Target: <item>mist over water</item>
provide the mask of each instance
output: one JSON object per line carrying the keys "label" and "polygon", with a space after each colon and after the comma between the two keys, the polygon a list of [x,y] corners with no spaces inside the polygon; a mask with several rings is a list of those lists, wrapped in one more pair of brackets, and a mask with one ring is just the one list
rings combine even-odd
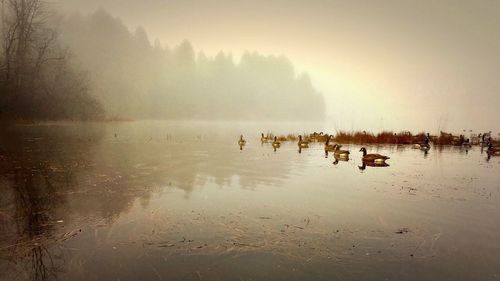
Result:
{"label": "mist over water", "polygon": [[[387,279],[412,280],[416,271],[423,278],[466,280],[474,279],[493,280],[498,276],[498,226],[495,222],[500,198],[500,179],[495,171],[500,167],[498,159],[489,159],[476,147],[467,150],[459,148],[434,148],[427,155],[408,146],[370,146],[368,151],[391,155],[389,167],[360,169],[359,146],[351,145],[352,160],[335,164],[333,155],[325,157],[322,143],[314,144],[300,153],[295,143],[285,143],[275,153],[270,144],[261,144],[259,131],[262,126],[275,130],[278,124],[190,122],[162,122],[111,124],[59,124],[10,128],[1,138],[1,187],[4,195],[0,201],[1,221],[1,280],[53,280],[155,279],[159,275],[174,280],[218,279],[231,280],[235,278],[276,280]],[[286,124],[283,130],[299,132],[310,124]],[[234,136],[244,132],[247,143],[241,151]]]}
{"label": "mist over water", "polygon": [[0,281],[21,280],[459,280],[498,280],[500,276],[500,173],[498,49],[498,5],[490,0],[475,4],[464,1],[447,2],[356,1],[160,1],[4,0],[0,4]]}

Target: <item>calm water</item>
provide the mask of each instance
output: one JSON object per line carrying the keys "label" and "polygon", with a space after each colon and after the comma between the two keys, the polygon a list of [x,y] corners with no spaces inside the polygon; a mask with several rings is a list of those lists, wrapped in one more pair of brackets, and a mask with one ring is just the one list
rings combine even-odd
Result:
{"label": "calm water", "polygon": [[[434,148],[426,155],[407,146],[367,147],[368,151],[390,155],[390,167],[361,169],[359,146],[343,146],[351,150],[351,161],[334,163],[333,156],[325,157],[322,145],[313,145],[299,154],[295,143],[286,143],[274,153],[270,145],[260,143],[260,130],[281,133],[314,131],[310,124],[250,124],[174,122],[133,122],[114,124],[59,124],[15,127],[1,130],[0,143],[0,280],[500,280],[500,157],[488,159],[478,146],[467,151],[453,147]],[[241,151],[236,141],[241,132],[249,142]]]}

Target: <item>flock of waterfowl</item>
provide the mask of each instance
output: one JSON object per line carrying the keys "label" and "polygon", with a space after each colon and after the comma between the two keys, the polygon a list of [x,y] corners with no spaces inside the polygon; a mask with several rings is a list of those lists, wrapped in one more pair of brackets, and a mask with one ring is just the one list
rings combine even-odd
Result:
{"label": "flock of waterfowl", "polygon": [[[335,165],[339,161],[349,161],[350,151],[348,150],[342,150],[340,144],[332,144],[331,142],[334,136],[328,135],[311,134],[307,138],[303,138],[302,135],[299,135],[297,145],[299,149],[299,154],[304,149],[309,148],[309,142],[324,142],[324,148],[326,156],[329,152],[333,153],[335,160]],[[372,153],[368,154],[366,148],[362,147],[359,152],[362,152],[362,161],[364,165],[369,166],[389,166],[385,161],[391,158],[384,155]],[[275,135],[273,139],[262,134],[261,135],[261,143],[270,143],[275,151],[281,147],[281,143]],[[238,144],[241,150],[246,143],[246,141],[241,134]]]}
{"label": "flock of waterfowl", "polygon": [[[315,142],[324,143],[324,149],[327,157],[329,152],[333,153],[335,160],[334,164],[336,164],[340,161],[349,161],[350,150],[341,150],[342,145],[333,142],[334,137],[331,135],[320,133],[314,133],[304,137],[299,134],[297,144],[300,154],[302,149],[305,149],[309,147],[310,142]],[[368,153],[365,147],[363,147],[358,151],[363,153],[361,158],[363,165],[359,168],[363,170],[366,166],[381,167],[389,166],[385,161],[391,158],[384,155],[372,153]],[[487,147],[486,154],[487,152],[488,157],[495,156],[500,156],[500,146],[495,146],[491,138],[487,139],[482,138],[484,140],[480,143],[482,147]],[[427,134],[422,142],[416,143],[413,144],[412,148],[421,150],[427,154],[431,147],[431,138],[429,134]],[[281,141],[275,136],[265,136],[262,132],[261,137],[261,143],[270,143],[275,151],[281,147]],[[246,143],[246,141],[241,134],[238,144],[241,151]],[[466,140],[460,145],[467,148],[472,146],[469,140]],[[289,140],[296,140],[293,135],[289,135]]]}

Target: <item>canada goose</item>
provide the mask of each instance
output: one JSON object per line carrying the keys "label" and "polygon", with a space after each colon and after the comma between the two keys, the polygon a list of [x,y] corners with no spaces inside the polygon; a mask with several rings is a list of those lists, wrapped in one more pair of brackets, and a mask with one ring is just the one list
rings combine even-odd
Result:
{"label": "canada goose", "polygon": [[316,141],[316,138],[320,135],[316,132],[313,133],[309,135],[309,139],[312,141]]}
{"label": "canada goose", "polygon": [[428,151],[430,149],[430,145],[429,143],[430,141],[429,136],[426,136],[426,137],[423,143],[419,143],[413,144],[412,148],[415,149],[419,149],[423,151]]}
{"label": "canada goose", "polygon": [[265,136],[264,137],[264,133],[261,133],[261,142],[264,143],[265,143],[270,141],[269,137]]}
{"label": "canada goose", "polygon": [[239,145],[242,146],[246,144],[246,140],[243,139],[243,135],[240,135],[240,138],[238,142]]}
{"label": "canada goose", "polygon": [[471,147],[470,139],[466,139],[462,144],[462,146],[467,147]]}
{"label": "canada goose", "polygon": [[337,145],[335,144],[329,144],[330,140],[330,138],[329,136],[326,140],[325,145],[325,151],[334,151]]}
{"label": "canada goose", "polygon": [[272,143],[273,148],[279,148],[281,144],[277,139],[276,135],[274,138],[274,141]]}
{"label": "canada goose", "polygon": [[360,152],[364,152],[363,153],[362,161],[368,163],[381,164],[385,164],[385,161],[391,158],[386,156],[378,154],[367,154],[366,148],[362,147],[360,150]]}
{"label": "canada goose", "polygon": [[426,151],[430,150],[429,138],[425,137],[427,138],[425,139],[423,144],[420,144],[420,149],[423,151],[428,152]]}
{"label": "canada goose", "polygon": [[337,158],[349,158],[349,155],[351,153],[347,150],[340,150],[341,145],[335,145],[334,152],[334,156]]}
{"label": "canada goose", "polygon": [[488,145],[488,147],[487,152],[488,156],[500,156],[500,148],[498,147],[494,147],[492,143],[490,142]]}
{"label": "canada goose", "polygon": [[331,135],[325,134],[322,132],[320,132],[318,136],[316,138],[317,141],[320,142],[325,142],[331,137],[329,136]]}
{"label": "canada goose", "polygon": [[309,145],[308,141],[304,141],[303,142],[302,137],[303,136],[299,135],[299,139],[298,144],[299,148],[308,148],[309,146]]}
{"label": "canada goose", "polygon": [[364,171],[368,165],[368,167],[387,167],[390,165],[384,162],[382,163],[367,162],[363,162],[361,166],[358,166],[359,170]]}
{"label": "canada goose", "polygon": [[335,163],[336,162],[343,161],[348,162],[350,160],[348,155],[346,156],[342,156],[336,155],[334,154]]}

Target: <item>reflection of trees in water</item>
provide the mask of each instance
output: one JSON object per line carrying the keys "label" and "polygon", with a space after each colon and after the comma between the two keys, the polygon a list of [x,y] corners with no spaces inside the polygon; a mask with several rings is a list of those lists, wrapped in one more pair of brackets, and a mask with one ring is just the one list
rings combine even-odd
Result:
{"label": "reflection of trees in water", "polygon": [[[6,263],[0,261],[0,269],[12,276],[29,274],[29,280],[43,280],[52,279],[65,268],[64,251],[59,242],[66,240],[72,226],[83,224],[112,223],[131,207],[138,197],[143,208],[147,207],[152,194],[164,187],[171,186],[185,190],[187,195],[196,188],[212,183],[218,186],[232,186],[236,177],[242,188],[253,188],[261,184],[280,184],[290,172],[295,153],[284,153],[278,156],[272,152],[272,146],[267,150],[261,147],[245,149],[242,154],[237,147],[211,143],[196,147],[188,140],[181,143],[172,141],[124,142],[110,138],[103,140],[106,133],[103,125],[10,127],[5,129],[0,136],[0,233],[0,252]],[[258,154],[269,153],[268,157],[254,157]]]}
{"label": "reflection of trees in water", "polygon": [[31,262],[31,266],[32,280],[46,280],[56,276],[56,272],[60,269],[60,264],[64,262],[60,259],[54,259],[52,254],[47,248],[47,239],[51,239],[57,230],[51,222],[51,208],[57,208],[62,202],[60,198],[54,196],[48,197],[47,195],[53,194],[55,191],[52,181],[51,175],[47,173],[46,167],[38,167],[39,175],[32,169],[27,169],[23,167],[15,170],[13,185],[13,189],[15,210],[17,240],[15,243],[19,245],[13,249],[14,255],[27,256]]}
{"label": "reflection of trees in water", "polygon": [[56,131],[46,128],[34,127],[30,128],[16,127],[7,127],[0,136],[0,190],[3,194],[0,198],[0,253],[5,259],[6,263],[0,263],[0,267],[5,267],[4,274],[21,277],[22,276],[29,280],[46,280],[55,278],[58,272],[62,270],[64,263],[62,255],[58,252],[59,248],[53,246],[55,242],[65,239],[65,229],[56,221],[61,220],[67,221],[71,215],[68,211],[67,200],[67,192],[78,187],[75,183],[74,174],[75,170],[73,166],[68,164],[68,158],[75,158],[64,156],[62,146],[67,145],[73,149],[81,149],[83,154],[88,155],[89,149],[88,141],[77,143],[67,139],[66,130],[58,130],[56,135],[51,135]]}
{"label": "reflection of trees in water", "polygon": [[[281,183],[290,173],[293,167],[293,161],[297,156],[293,153],[285,152],[278,155],[274,154],[272,147],[247,147],[241,153],[237,145],[228,146],[224,143],[197,144],[194,140],[188,140],[181,143],[163,142],[144,145],[140,144],[123,147],[121,152],[115,151],[114,154],[125,155],[125,150],[130,152],[126,154],[126,159],[120,159],[121,163],[127,162],[125,169],[129,169],[133,178],[126,181],[126,185],[155,185],[163,187],[175,187],[190,193],[196,188],[211,184],[221,187],[229,187],[235,184],[246,189],[252,189],[260,185],[276,185]],[[113,156],[108,155],[107,159],[113,159]]]}
{"label": "reflection of trees in water", "polygon": [[53,174],[49,170],[45,162],[34,164],[20,159],[13,161],[12,165],[7,165],[8,169],[2,171],[2,175],[7,177],[7,184],[3,186],[2,193],[7,194],[6,201],[1,202],[3,211],[8,214],[6,219],[2,223],[2,236],[7,238],[0,244],[5,255],[18,265],[17,258],[22,257],[26,258],[31,262],[30,270],[22,270],[30,273],[29,280],[47,280],[55,276],[63,261],[59,258],[54,258],[48,248],[54,236],[58,235],[58,230],[54,224],[55,209],[59,208],[64,202],[64,198],[58,196],[55,182],[61,179],[55,179]]}

